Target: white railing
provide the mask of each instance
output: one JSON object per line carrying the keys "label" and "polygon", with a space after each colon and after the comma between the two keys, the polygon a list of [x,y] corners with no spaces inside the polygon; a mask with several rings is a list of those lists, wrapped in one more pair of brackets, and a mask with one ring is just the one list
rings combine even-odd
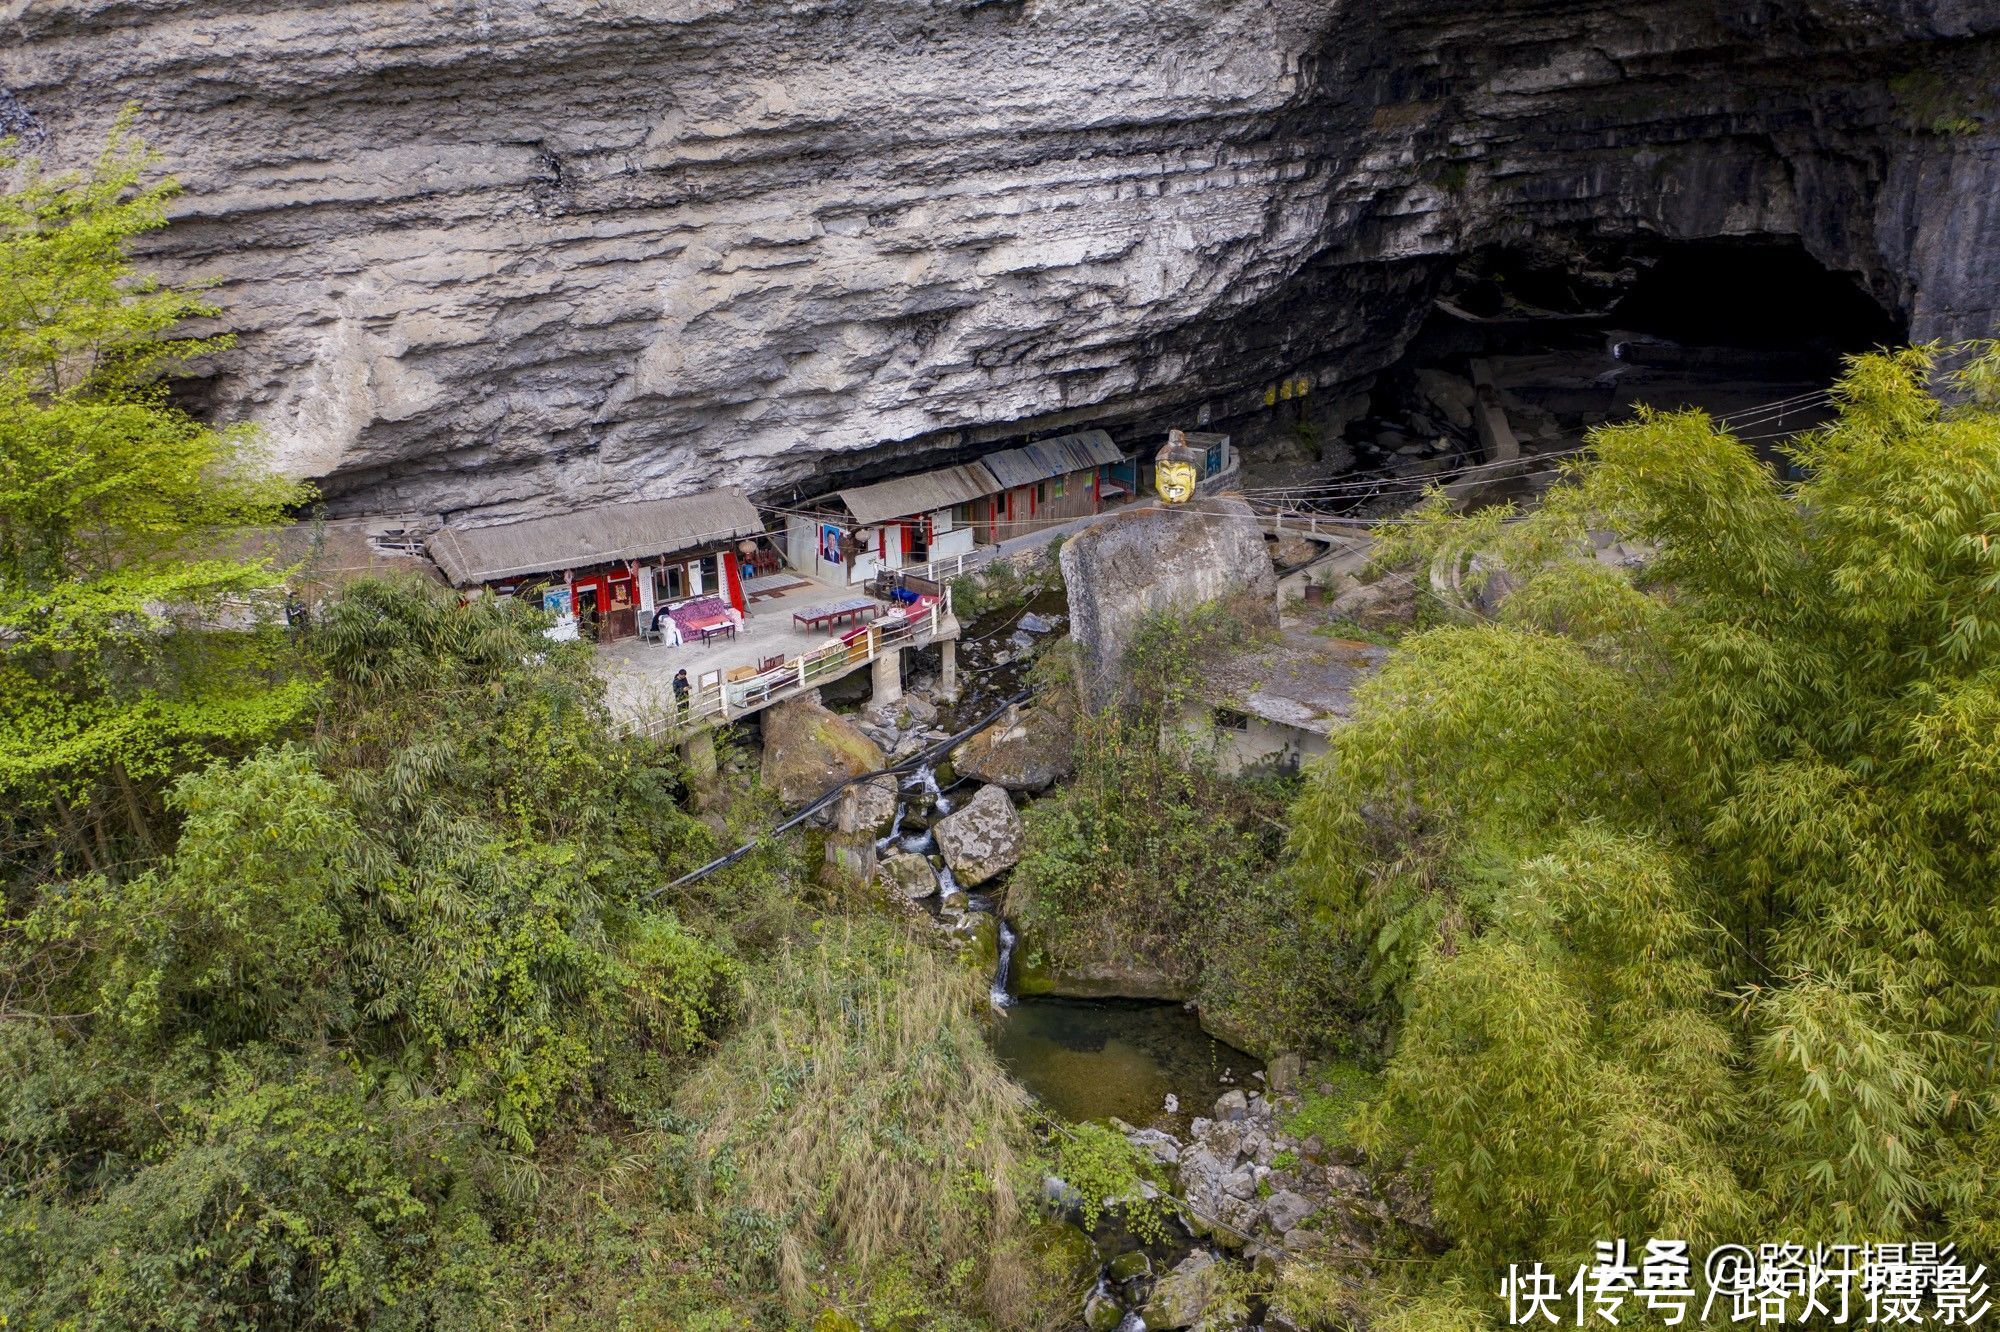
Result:
{"label": "white railing", "polygon": [[790,659],[779,666],[741,680],[723,682],[694,690],[687,706],[646,722],[641,729],[648,736],[675,735],[727,722],[839,679],[890,651],[927,643],[950,615],[948,604],[938,601],[919,616],[876,621],[849,642],[833,643]]}
{"label": "white railing", "polygon": [[996,557],[998,547],[982,546],[956,555],[931,561],[923,565],[898,570],[894,572],[942,583],[982,566]]}

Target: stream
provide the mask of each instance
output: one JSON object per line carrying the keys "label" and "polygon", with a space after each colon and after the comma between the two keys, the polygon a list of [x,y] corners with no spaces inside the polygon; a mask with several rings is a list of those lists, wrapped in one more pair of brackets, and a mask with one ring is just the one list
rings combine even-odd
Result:
{"label": "stream", "polygon": [[[1259,1061],[1206,1034],[1190,1005],[1148,1000],[1024,998],[1012,994],[1009,975],[1019,934],[1005,915],[1005,878],[971,893],[962,889],[939,853],[931,827],[972,795],[977,784],[925,766],[903,778],[891,826],[877,842],[878,852],[923,855],[938,875],[939,891],[917,903],[944,928],[992,952],[990,1041],[1006,1072],[1059,1121],[1114,1121],[1185,1137],[1196,1117],[1211,1114],[1218,1097],[1235,1088],[1254,1090],[1261,1086]],[[1182,1225],[1160,1243],[1144,1244],[1109,1213],[1087,1237],[1096,1255],[1098,1274],[1074,1328],[1142,1332],[1143,1310],[1158,1277],[1206,1248]]]}
{"label": "stream", "polygon": [[[992,960],[990,1041],[1004,1069],[1056,1119],[1072,1123],[1116,1121],[1185,1138],[1195,1117],[1212,1115],[1218,1097],[1233,1089],[1255,1090],[1261,1086],[1260,1061],[1206,1034],[1192,1005],[1151,1000],[1024,998],[1011,993],[1011,970],[1019,935],[1006,914],[1007,876],[968,892],[956,881],[930,830],[971,797],[978,787],[943,764],[921,768],[901,778],[893,821],[875,844],[879,855],[906,853],[924,857],[937,875],[938,891],[916,903],[943,927]],[[1042,644],[1062,637],[1067,620],[1064,596],[1057,589],[980,617],[961,640],[961,698],[940,710],[938,725],[952,730],[1018,690]],[[1144,1245],[1109,1214],[1089,1237],[1099,1259],[1099,1274],[1076,1326],[1137,1332],[1154,1281],[1204,1247],[1185,1227],[1176,1227],[1164,1243]]]}

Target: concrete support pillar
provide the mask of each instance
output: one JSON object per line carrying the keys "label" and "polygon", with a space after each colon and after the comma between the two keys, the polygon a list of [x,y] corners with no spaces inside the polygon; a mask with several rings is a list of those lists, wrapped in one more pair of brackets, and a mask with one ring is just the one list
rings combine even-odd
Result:
{"label": "concrete support pillar", "polygon": [[882,652],[873,663],[872,702],[878,706],[898,702],[903,697],[901,664],[902,648],[896,648]]}
{"label": "concrete support pillar", "polygon": [[956,702],[958,694],[956,647],[956,640],[947,639],[940,642],[941,664],[938,689],[941,696],[949,701]]}
{"label": "concrete support pillar", "polygon": [[703,728],[691,734],[681,745],[682,755],[689,767],[691,776],[696,783],[704,783],[717,777],[718,763],[713,732]]}

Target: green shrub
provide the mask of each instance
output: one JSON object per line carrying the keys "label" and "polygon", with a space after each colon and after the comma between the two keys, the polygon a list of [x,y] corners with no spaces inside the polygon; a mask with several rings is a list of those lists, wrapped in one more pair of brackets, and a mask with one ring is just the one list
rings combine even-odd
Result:
{"label": "green shrub", "polygon": [[1148,1198],[1148,1185],[1157,1190],[1161,1183],[1153,1160],[1127,1140],[1122,1133],[1106,1125],[1088,1122],[1057,1128],[1055,1142],[1057,1175],[1077,1191],[1084,1230],[1094,1231],[1108,1209],[1114,1209],[1127,1228],[1144,1243],[1164,1243],[1175,1208],[1172,1199],[1163,1192]]}

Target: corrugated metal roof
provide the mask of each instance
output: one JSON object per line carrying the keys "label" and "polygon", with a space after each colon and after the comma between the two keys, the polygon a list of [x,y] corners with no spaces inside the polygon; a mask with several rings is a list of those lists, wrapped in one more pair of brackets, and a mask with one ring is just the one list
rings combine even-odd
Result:
{"label": "corrugated metal roof", "polygon": [[1104,430],[1089,430],[1052,438],[988,456],[982,460],[1006,489],[1027,485],[1053,477],[1122,461],[1122,454]]}
{"label": "corrugated metal roof", "polygon": [[864,526],[899,517],[931,512],[1000,492],[1003,488],[983,464],[970,463],[836,492],[856,523]]}
{"label": "corrugated metal roof", "polygon": [[484,527],[445,527],[430,535],[426,545],[432,557],[453,584],[460,586],[525,575],[656,555],[754,534],[764,529],[756,510],[739,491],[719,490],[670,499],[617,503],[572,513]]}

